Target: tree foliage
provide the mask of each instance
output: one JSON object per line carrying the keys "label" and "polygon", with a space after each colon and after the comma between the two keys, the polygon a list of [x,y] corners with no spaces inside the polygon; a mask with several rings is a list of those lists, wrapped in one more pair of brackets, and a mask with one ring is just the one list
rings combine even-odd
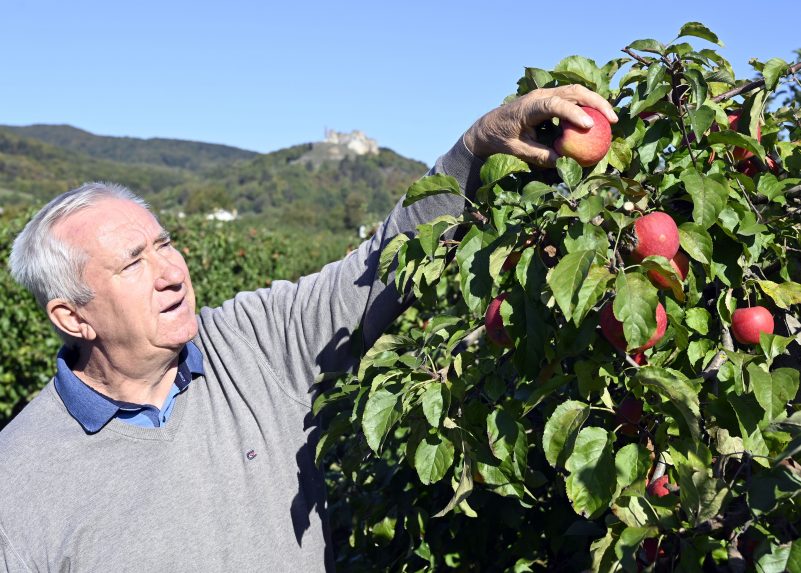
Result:
{"label": "tree foliage", "polygon": [[[317,452],[328,471],[336,555],[341,570],[580,571],[780,571],[801,569],[799,496],[801,468],[794,459],[801,451],[799,312],[801,301],[801,136],[798,107],[767,108],[768,97],[793,79],[789,63],[776,59],[753,63],[759,82],[740,81],[717,50],[693,44],[721,45],[716,35],[701,23],[691,22],[668,44],[645,38],[625,46],[625,57],[601,65],[581,56],[566,57],[552,70],[527,68],[514,98],[535,89],[579,82],[609,99],[619,115],[609,153],[595,167],[583,169],[570,158],[560,158],[554,170],[534,169],[511,156],[491,156],[481,170],[482,185],[459,218],[442,218],[418,227],[418,235],[391,241],[381,257],[388,279],[419,297],[416,307],[363,356],[358,373],[322,387],[314,407],[326,424]],[[678,226],[681,248],[691,262],[685,279],[662,257],[630,258],[635,221],[651,212],[668,213]],[[766,306],[775,318],[776,333],[761,334],[758,345],[741,345],[731,338],[732,312],[753,305]],[[454,180],[439,175],[420,180],[408,190],[407,204],[437,192],[460,193]],[[487,306],[502,293],[500,316],[511,346],[492,344],[484,332]],[[599,310],[609,302],[622,325],[626,346],[617,348],[599,331]],[[667,331],[655,346],[635,355],[657,331],[657,306],[666,309]],[[549,123],[537,129],[538,140],[552,142],[559,128]],[[626,418],[623,403],[634,401],[642,412]],[[669,288],[657,288],[648,271],[660,273]],[[457,240],[445,239],[445,232],[457,228]]]}

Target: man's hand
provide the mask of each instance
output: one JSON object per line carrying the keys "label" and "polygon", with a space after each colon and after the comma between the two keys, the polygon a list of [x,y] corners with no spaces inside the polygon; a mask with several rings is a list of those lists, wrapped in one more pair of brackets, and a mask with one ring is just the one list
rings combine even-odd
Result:
{"label": "man's hand", "polygon": [[538,142],[533,129],[541,123],[556,117],[587,128],[592,127],[593,121],[579,106],[588,106],[601,111],[611,123],[617,122],[617,117],[610,104],[598,94],[580,85],[573,85],[554,88],[537,89],[484,115],[465,133],[464,140],[467,147],[475,155],[484,159],[495,153],[504,153],[514,155],[527,162],[542,167],[552,167],[559,155],[552,149]]}

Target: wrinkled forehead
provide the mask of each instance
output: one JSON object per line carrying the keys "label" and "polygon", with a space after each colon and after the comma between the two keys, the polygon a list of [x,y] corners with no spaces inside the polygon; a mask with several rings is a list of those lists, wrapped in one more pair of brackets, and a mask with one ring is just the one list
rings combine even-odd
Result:
{"label": "wrinkled forehead", "polygon": [[137,203],[127,200],[115,198],[108,198],[70,214],[58,221],[53,228],[54,234],[63,241],[88,253],[100,248],[110,248],[117,250],[132,242],[151,240],[162,232],[162,227],[151,212]]}

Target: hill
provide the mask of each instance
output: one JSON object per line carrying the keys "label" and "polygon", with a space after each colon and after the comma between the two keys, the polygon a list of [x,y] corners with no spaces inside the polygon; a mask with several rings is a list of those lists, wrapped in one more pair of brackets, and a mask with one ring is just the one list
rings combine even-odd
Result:
{"label": "hill", "polygon": [[306,143],[266,154],[261,154],[220,145],[176,140],[122,138],[99,136],[68,126],[39,126],[17,127],[0,126],[0,205],[7,207],[41,203],[61,192],[89,180],[117,181],[140,193],[158,209],[177,213],[206,214],[218,209],[236,212],[239,217],[273,226],[339,231],[371,223],[383,216],[411,183],[426,172],[426,165],[401,156],[389,149],[376,147],[369,153],[355,153],[344,144],[325,142]]}
{"label": "hill", "polygon": [[27,126],[5,126],[6,130],[26,138],[35,139],[63,149],[82,153],[94,158],[130,164],[141,164],[201,171],[210,167],[229,164],[234,161],[251,159],[259,153],[223,145],[181,140],[160,138],[142,139],[127,137],[100,136],[68,125],[46,125],[39,124]]}

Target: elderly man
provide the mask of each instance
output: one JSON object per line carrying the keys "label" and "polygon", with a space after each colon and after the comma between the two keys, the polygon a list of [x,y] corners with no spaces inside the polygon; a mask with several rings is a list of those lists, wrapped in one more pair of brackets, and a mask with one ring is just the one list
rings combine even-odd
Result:
{"label": "elderly man", "polygon": [[[15,242],[10,263],[13,276],[33,293],[64,340],[55,377],[0,435],[0,555],[6,571],[317,571],[332,567],[331,548],[327,545],[324,482],[314,462],[309,390],[320,371],[340,371],[356,366],[347,345],[357,326],[369,346],[401,311],[403,297],[376,277],[380,249],[397,233],[413,233],[417,225],[443,213],[458,214],[464,206],[457,196],[439,195],[392,211],[375,236],[345,258],[296,283],[276,282],[271,288],[240,294],[217,309],[205,308],[196,316],[193,288],[185,261],[141,199],[117,185],[88,184],[53,199],[29,223]],[[577,106],[594,106],[615,122],[611,106],[598,95],[577,86],[535,91],[484,116],[465,133],[463,140],[437,161],[434,171],[454,176],[467,193],[475,191],[481,159],[495,152],[512,153],[536,165],[551,165],[557,154],[532,138],[532,127],[555,116],[585,126],[592,120]]]}

